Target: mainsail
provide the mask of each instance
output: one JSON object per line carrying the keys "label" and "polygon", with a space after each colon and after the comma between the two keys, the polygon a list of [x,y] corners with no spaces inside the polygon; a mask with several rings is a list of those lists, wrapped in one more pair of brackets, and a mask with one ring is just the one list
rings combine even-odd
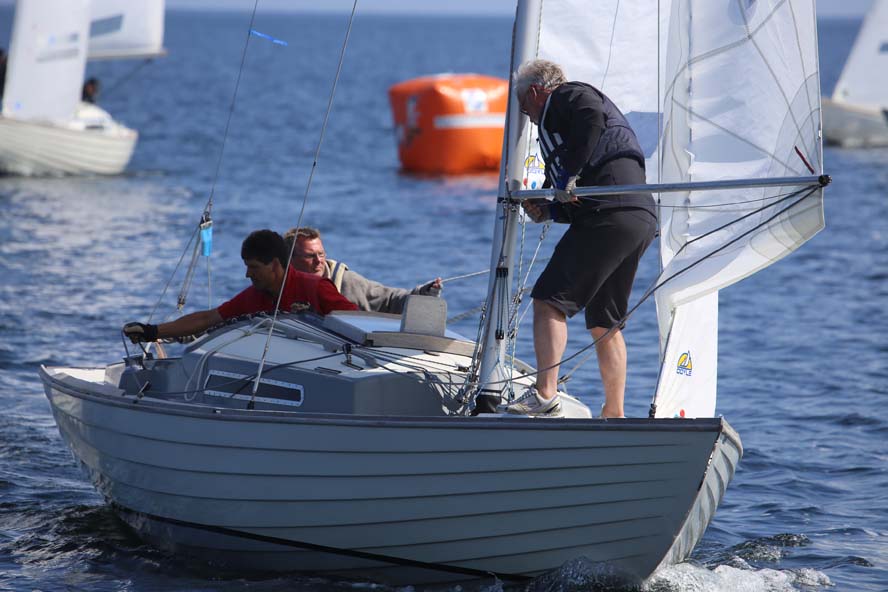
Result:
{"label": "mainsail", "polygon": [[53,122],[68,122],[80,100],[86,56],[89,0],[18,0],[16,5],[3,100],[3,115],[17,118]]}
{"label": "mainsail", "polygon": [[108,59],[149,58],[164,55],[165,51],[163,47],[165,0],[90,0],[90,27],[88,57],[91,60]]}
{"label": "mainsail", "polygon": [[[718,291],[791,253],[823,227],[822,188],[813,180],[822,173],[819,88],[814,2],[808,0],[602,0],[593,4],[580,0],[531,0],[519,3],[513,52],[513,70],[522,62],[539,57],[560,63],[569,79],[590,82],[610,96],[630,120],[648,157],[648,183],[689,183],[684,193],[659,193],[662,272],[656,281],[656,295],[661,336],[661,373],[655,400],[657,417],[701,417],[714,415],[717,367]],[[501,201],[517,189],[530,189],[539,155],[530,127],[511,101],[504,151]],[[508,244],[515,225],[505,214],[494,245]],[[507,249],[494,252],[492,262],[503,278],[512,258]],[[746,186],[732,182],[803,177],[804,181],[787,180],[784,186]],[[481,381],[495,379],[495,363],[482,363]],[[495,348],[491,330],[485,340],[485,353]],[[718,190],[699,184],[724,181]],[[500,290],[492,280],[490,295]]]}

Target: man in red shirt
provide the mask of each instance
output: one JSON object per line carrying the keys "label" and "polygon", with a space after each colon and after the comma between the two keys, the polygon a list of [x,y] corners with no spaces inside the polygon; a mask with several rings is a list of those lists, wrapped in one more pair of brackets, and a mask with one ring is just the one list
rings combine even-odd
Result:
{"label": "man in red shirt", "polygon": [[289,311],[295,307],[299,311],[308,309],[324,316],[333,310],[357,310],[357,306],[343,297],[330,280],[288,268],[286,274],[286,284],[284,270],[288,256],[287,244],[278,233],[267,229],[253,232],[243,241],[241,255],[246,267],[246,276],[253,284],[215,309],[194,312],[167,323],[152,325],[135,322],[127,323],[123,328],[123,333],[134,343],[198,334],[224,321],[241,315],[273,311],[283,285],[283,292],[278,310]]}

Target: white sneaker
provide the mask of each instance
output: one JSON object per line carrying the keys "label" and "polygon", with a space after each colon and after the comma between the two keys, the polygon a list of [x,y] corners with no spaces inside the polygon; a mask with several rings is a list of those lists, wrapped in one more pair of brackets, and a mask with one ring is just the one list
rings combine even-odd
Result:
{"label": "white sneaker", "polygon": [[505,405],[502,409],[505,413],[523,415],[539,416],[558,417],[562,414],[559,394],[548,400],[541,397],[537,390],[536,385],[532,385],[526,389],[520,397],[513,401]]}

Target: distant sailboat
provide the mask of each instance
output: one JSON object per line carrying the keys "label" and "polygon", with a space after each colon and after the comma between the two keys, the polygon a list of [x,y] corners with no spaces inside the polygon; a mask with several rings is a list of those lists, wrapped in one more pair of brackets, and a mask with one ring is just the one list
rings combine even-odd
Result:
{"label": "distant sailboat", "polygon": [[106,0],[17,0],[13,25],[0,124],[0,171],[19,175],[119,174],[130,161],[138,136],[137,132],[115,121],[107,112],[96,105],[80,101],[87,59],[116,59],[162,56],[164,0],[132,0],[125,2]]}
{"label": "distant sailboat", "polygon": [[824,138],[828,143],[849,147],[888,146],[888,44],[888,0],[875,0],[866,15],[859,33],[831,98],[822,99]]}

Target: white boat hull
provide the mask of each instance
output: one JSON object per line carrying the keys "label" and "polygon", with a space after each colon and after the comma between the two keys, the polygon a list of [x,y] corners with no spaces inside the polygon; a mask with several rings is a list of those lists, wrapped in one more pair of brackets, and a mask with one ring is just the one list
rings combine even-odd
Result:
{"label": "white boat hull", "polygon": [[628,581],[644,581],[659,565],[684,560],[708,525],[743,452],[738,436],[723,419],[657,420],[542,419],[497,416],[479,417],[393,418],[224,409],[146,397],[139,400],[102,381],[103,370],[42,369],[41,374],[61,434],[102,495],[148,540],[175,551],[185,551],[242,569],[316,572],[402,584],[461,580],[492,572],[507,578],[540,574],[582,556]]}
{"label": "white boat hull", "polygon": [[130,160],[138,137],[138,133],[119,124],[99,129],[68,127],[42,122],[20,120],[13,118],[0,116],[0,172],[29,176],[48,176],[98,174],[112,175],[122,172]]}
{"label": "white boat hull", "polygon": [[888,110],[862,108],[845,103],[822,98],[824,140],[829,144],[850,148],[888,146]]}

